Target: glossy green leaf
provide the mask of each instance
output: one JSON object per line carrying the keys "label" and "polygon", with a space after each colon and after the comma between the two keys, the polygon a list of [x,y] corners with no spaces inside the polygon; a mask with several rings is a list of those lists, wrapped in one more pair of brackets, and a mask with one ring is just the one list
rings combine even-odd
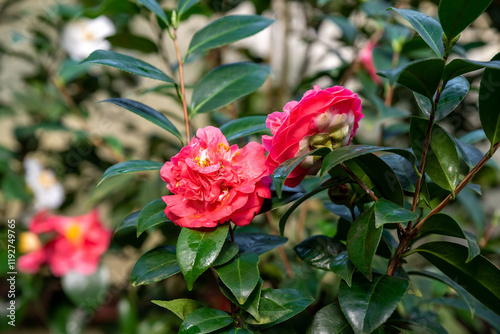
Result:
{"label": "glossy green leaf", "polygon": [[137,211],[127,216],[119,225],[115,230],[114,235],[118,234],[122,231],[129,229],[135,229],[137,228],[138,220],[139,215],[141,211]]}
{"label": "glossy green leaf", "polygon": [[194,281],[214,263],[222,248],[228,232],[229,224],[224,224],[212,229],[189,229],[184,227],[179,235],[177,243],[177,260],[186,281],[188,289],[192,291]]}
{"label": "glossy green leaf", "polygon": [[403,16],[407,20],[408,20],[422,38],[431,48],[438,57],[442,57],[444,53],[444,48],[442,39],[443,37],[443,30],[441,26],[437,21],[430,17],[417,11],[405,9],[391,8],[393,10],[397,12]]}
{"label": "glossy green leaf", "polygon": [[144,207],[141,211],[138,217],[137,230],[137,238],[146,230],[162,224],[169,221],[165,214],[165,210],[166,206],[165,202],[161,198],[151,202]]}
{"label": "glossy green leaf", "polygon": [[468,0],[441,0],[439,4],[438,15],[443,30],[449,42],[450,41],[460,34],[463,30],[479,17],[480,14],[483,13],[492,1],[493,0],[476,0],[472,1]]}
{"label": "glossy green leaf", "polygon": [[198,2],[200,1],[198,0],[178,0],[178,4],[177,8],[178,16],[181,17],[183,13],[184,13],[190,8]]}
{"label": "glossy green leaf", "polygon": [[330,265],[331,271],[340,277],[345,281],[348,286],[351,286],[352,282],[352,277],[355,269],[354,265],[349,258],[347,251],[344,251],[336,256],[332,261]]}
{"label": "glossy green leaf", "polygon": [[179,334],[207,334],[223,328],[233,323],[233,319],[230,315],[223,311],[204,307],[196,310],[190,313],[184,320],[181,325],[179,330]]}
{"label": "glossy green leaf", "polygon": [[345,250],[345,246],[341,243],[325,235],[315,235],[303,241],[293,248],[301,260],[305,262],[309,265],[316,268],[326,270],[330,270],[330,265],[333,260],[338,255]]}
{"label": "glossy green leaf", "polygon": [[335,185],[340,184],[345,182],[340,181],[334,182],[333,180],[329,180],[324,182],[317,187],[311,191],[307,193],[295,201],[285,213],[281,216],[279,224],[280,231],[280,235],[283,237],[286,224],[287,221],[290,216],[297,207],[306,200],[315,195]]}
{"label": "glossy green leaf", "polygon": [[161,19],[168,27],[169,23],[165,13],[161,7],[156,0],[137,0],[154,13]]}
{"label": "glossy green leaf", "polygon": [[310,156],[318,156],[323,157],[332,151],[329,148],[323,147],[321,148],[317,148],[303,154],[297,157],[287,160],[279,165],[274,171],[272,176],[273,178],[273,183],[275,187],[278,197],[281,197],[282,193],[282,188],[287,178],[292,171],[306,159]]}
{"label": "glossy green leaf", "polygon": [[[402,187],[397,176],[391,168],[380,158],[374,154],[365,154],[357,157],[345,163],[350,168],[350,162],[353,161],[362,169],[364,173],[370,180],[381,195],[396,204],[400,205],[404,205],[404,195]],[[362,179],[363,179],[363,175],[356,175]]]}
{"label": "glossy green leaf", "polygon": [[244,310],[252,315],[253,318],[257,321],[261,321],[259,310],[261,292],[263,283],[263,279],[259,277],[259,279],[254,289],[251,293],[247,299],[244,304],[240,304],[239,302],[231,291],[226,285],[220,283],[220,288],[222,293],[233,303],[240,306]]}
{"label": "glossy green leaf", "polygon": [[132,100],[124,98],[110,98],[101,102],[109,102],[131,111],[136,114],[157,125],[175,136],[182,142],[182,136],[178,129],[162,114],[152,108],[137,101]]}
{"label": "glossy green leaf", "polygon": [[500,315],[500,285],[497,283],[500,276],[500,269],[487,259],[480,254],[466,264],[469,252],[466,247],[453,243],[441,241],[426,243],[407,253],[408,255],[417,252],[434,265],[446,275],[459,284],[481,302],[486,306],[496,313]]}
{"label": "glossy green leaf", "polygon": [[457,58],[459,59],[454,59],[446,65],[444,70],[443,77],[443,82],[448,81],[456,77],[466,73],[478,70],[485,68],[490,69],[500,69],[500,61],[498,60],[489,61],[489,62],[470,60]]}
{"label": "glossy green leaf", "polygon": [[61,278],[61,285],[64,292],[72,302],[80,308],[85,309],[94,309],[105,302],[106,297],[110,284],[110,276],[106,267],[99,266],[95,272],[89,275],[83,275],[75,271],[69,271]]}
{"label": "glossy green leaf", "polygon": [[214,69],[201,78],[194,88],[192,98],[191,113],[205,113],[222,107],[238,99],[251,93],[259,88],[265,81],[271,69],[266,65],[262,65],[246,62],[240,62],[222,65]]}
{"label": "glossy green leaf", "polygon": [[221,126],[220,129],[228,141],[231,141],[242,137],[265,132],[269,132],[266,126],[266,122],[267,116],[250,116],[236,119],[228,122]]}
{"label": "glossy green leaf", "polygon": [[335,302],[326,306],[321,309],[315,314],[311,324],[308,328],[306,334],[346,334],[353,333],[353,331],[339,306],[338,302]]}
{"label": "glossy green leaf", "polygon": [[131,282],[133,286],[138,287],[136,286],[151,284],[167,278],[181,271],[177,261],[175,247],[171,246],[164,246],[153,249],[147,252],[141,256],[134,266],[131,273]]}
{"label": "glossy green leaf", "polygon": [[443,59],[435,58],[431,58],[427,59],[417,60],[397,68],[386,70],[382,70],[377,73],[387,78],[392,83],[396,82],[406,87],[414,92],[416,92],[430,99],[433,97],[440,83],[445,64]]}
{"label": "glossy green leaf", "polygon": [[[461,76],[459,76],[447,82],[445,87],[441,93],[438,103],[435,115],[435,121],[438,121],[444,118],[458,106],[468,93],[470,86],[468,80]],[[432,112],[432,105],[430,100],[426,97],[417,93],[414,93],[415,97],[420,108],[427,118],[429,118]],[[433,100],[434,102],[435,95],[434,96]]]}
{"label": "glossy green leaf", "polygon": [[346,241],[347,250],[350,259],[355,266],[370,280],[372,279],[372,269],[373,259],[382,235],[382,229],[375,227],[375,222],[374,205],[371,208],[367,209],[354,221],[349,230]]}
{"label": "glossy green leaf", "polygon": [[409,284],[407,280],[397,277],[384,275],[375,277],[372,282],[367,281],[363,276],[355,276],[350,288],[345,282],[341,282],[339,290],[339,301],[340,307],[353,329],[355,333],[370,333],[386,321],[391,315],[399,302],[405,294]]}
{"label": "glossy green leaf", "polygon": [[413,163],[416,161],[412,153],[406,150],[390,147],[384,147],[365,145],[350,145],[335,149],[325,157],[322,166],[320,177],[322,177],[327,173],[333,168],[342,162],[363,155],[380,151],[387,151],[398,154],[407,159]]}
{"label": "glossy green leaf", "polygon": [[384,224],[409,222],[419,217],[419,214],[406,209],[389,201],[382,198],[378,200],[375,204],[374,212],[375,218],[375,227],[378,228]]}
{"label": "glossy green leaf", "polygon": [[395,154],[391,154],[380,157],[393,171],[397,177],[403,190],[409,192],[414,192],[416,183],[418,178],[416,171],[416,167],[411,162],[404,158]]}
{"label": "glossy green leaf", "polygon": [[258,268],[259,256],[253,253],[244,253],[237,256],[234,261],[232,261],[223,266],[216,268],[217,273],[222,281],[231,291],[236,298],[239,304],[244,304],[256,286],[260,277]]}
{"label": "glossy green leaf", "polygon": [[245,253],[250,252],[259,255],[263,254],[284,244],[288,241],[288,238],[281,238],[280,236],[264,234],[256,233],[234,233],[235,242],[239,247],[239,253]]}
{"label": "glossy green leaf", "polygon": [[94,63],[114,67],[137,75],[171,83],[175,83],[173,79],[157,68],[145,62],[130,56],[111,51],[103,50],[96,50],[90,54],[87,58],[82,61],[81,64]]}
{"label": "glossy green leaf", "polygon": [[484,155],[481,151],[472,145],[464,142],[460,140],[453,137],[452,138],[457,148],[464,161],[469,167],[470,168],[472,168],[477,165]]}
{"label": "glossy green leaf", "polygon": [[277,195],[276,190],[273,184],[270,185],[271,195],[271,199],[265,199],[261,208],[258,214],[264,213],[268,211],[275,210],[275,209],[290,203],[298,199],[305,194],[305,190],[302,186],[298,186],[293,188],[285,186],[282,189],[282,195],[280,199]]}
{"label": "glossy green leaf", "polygon": [[168,301],[162,300],[152,300],[151,302],[157,305],[169,310],[179,317],[181,320],[185,320],[186,317],[191,313],[203,305],[199,302],[191,299],[182,298],[176,299]]}
{"label": "glossy green leaf", "polygon": [[475,257],[480,254],[480,249],[475,239],[474,235],[463,230],[459,223],[449,215],[442,213],[436,213],[429,217],[422,226],[418,232],[414,240],[417,240],[428,235],[434,234],[445,235],[461,238],[466,240],[468,245],[468,256],[466,262],[470,262]]}
{"label": "glossy green leaf", "polygon": [[[483,128],[487,138],[491,142],[492,146],[500,141],[500,112],[498,106],[498,96],[500,92],[499,84],[500,80],[500,70],[496,69],[485,69],[481,79],[479,94],[479,114]],[[491,60],[500,60],[500,53],[499,53]]]}
{"label": "glossy green leaf", "polygon": [[[446,131],[442,129],[439,125],[434,124],[431,131],[430,145],[427,153],[427,157],[424,169],[434,182],[439,186],[450,191],[454,191],[457,184],[459,175],[459,163],[457,150],[453,140]],[[416,117],[412,117],[410,124],[410,143],[415,155],[420,159],[423,150],[428,124],[426,119]]]}
{"label": "glossy green leaf", "polygon": [[145,160],[132,160],[116,164],[108,168],[104,173],[101,179],[98,184],[98,185],[107,179],[117,175],[120,175],[126,173],[147,171],[160,170],[164,163],[157,162]]}
{"label": "glossy green leaf", "polygon": [[212,22],[194,34],[193,38],[191,40],[187,53],[198,52],[204,51],[231,43],[253,35],[264,29],[274,22],[274,20],[257,15],[233,15],[231,16],[226,16]]}
{"label": "glossy green leaf", "polygon": [[238,244],[226,239],[222,248],[218,256],[212,265],[214,267],[223,265],[230,261],[237,255],[239,251],[239,247]]}
{"label": "glossy green leaf", "polygon": [[452,288],[463,298],[467,305],[472,319],[474,317],[475,307],[476,303],[474,298],[461,286],[451,279],[446,276],[436,273],[424,270],[418,271],[412,271],[408,272],[408,275],[417,275],[430,278],[436,280],[440,281],[446,284]]}
{"label": "glossy green leaf", "polygon": [[270,288],[262,290],[259,311],[262,320],[259,322],[246,319],[247,322],[254,325],[263,325],[258,327],[261,330],[283,322],[301,312],[311,304],[314,300],[307,293],[292,289],[272,289]]}

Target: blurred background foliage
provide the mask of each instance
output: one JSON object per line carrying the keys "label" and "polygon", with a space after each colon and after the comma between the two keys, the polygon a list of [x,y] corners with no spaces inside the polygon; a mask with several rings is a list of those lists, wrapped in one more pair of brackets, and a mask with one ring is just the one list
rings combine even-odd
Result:
{"label": "blurred background foliage", "polygon": [[[157,173],[128,174],[96,186],[104,171],[114,163],[136,159],[167,161],[181,149],[175,138],[158,130],[142,119],[115,106],[97,102],[112,97],[130,97],[154,107],[178,125],[182,125],[182,112],[173,88],[108,67],[80,65],[69,57],[62,44],[63,29],[68,23],[78,19],[106,16],[114,23],[116,34],[107,37],[112,49],[148,61],[175,78],[177,67],[171,41],[158,31],[156,18],[138,2],[121,0],[44,1],[26,0],[4,0],[0,5],[0,209],[2,220],[0,245],[7,239],[3,224],[8,219],[16,219],[18,229],[25,229],[34,212],[32,192],[26,183],[23,162],[27,157],[34,158],[53,171],[64,187],[65,199],[57,212],[69,215],[81,214],[97,206],[105,223],[113,230],[131,213],[167,193]],[[202,75],[220,64],[241,60],[270,64],[272,74],[261,89],[221,109],[193,120],[193,129],[210,124],[218,126],[240,116],[263,115],[279,110],[291,99],[299,99],[314,83],[324,87],[340,84],[361,95],[365,116],[355,139],[356,143],[408,147],[409,116],[421,113],[411,92],[398,86],[392,93],[386,81],[378,85],[359,62],[359,53],[371,39],[376,44],[373,54],[376,69],[386,69],[425,57],[432,57],[432,49],[400,19],[385,9],[389,7],[418,8],[421,12],[436,17],[438,1],[366,1],[204,0],[191,8],[179,28],[181,49],[185,50],[192,35],[208,22],[227,14],[260,14],[277,20],[272,26],[256,35],[231,45],[190,56],[185,67],[188,96],[192,86]],[[110,274],[98,277],[105,286],[91,285],[90,294],[104,291],[91,307],[84,307],[69,295],[64,283],[44,272],[34,276],[22,274],[18,276],[18,308],[16,332],[91,333],[176,333],[181,321],[171,313],[152,304],[151,299],[174,299],[182,296],[205,301],[210,307],[227,309],[227,301],[214,287],[217,283],[209,271],[203,275],[196,289],[188,293],[180,276],[153,285],[134,287],[129,282],[131,268],[141,253],[160,244],[174,244],[178,228],[167,224],[136,239],[136,231],[125,226],[115,236],[102,264]],[[326,192],[303,204],[290,220],[284,254],[276,250],[261,257],[259,267],[266,286],[303,288],[317,300],[307,311],[290,321],[288,333],[304,333],[309,316],[336,298],[339,278],[331,273],[313,269],[298,259],[292,247],[313,234],[333,236],[342,228],[341,218],[320,204],[329,200]],[[446,209],[468,229],[475,231],[483,253],[498,265],[500,261],[500,212],[499,161],[497,156],[473,181],[481,186],[482,197],[472,191],[463,191],[455,203]],[[487,312],[477,309],[475,319],[470,319],[450,288],[423,277],[412,289],[415,293],[406,296],[399,311],[413,321],[435,322],[450,333],[486,333],[494,331]],[[463,35],[451,54],[477,60],[489,60],[499,49],[500,1],[496,1]],[[472,90],[454,113],[440,124],[456,137],[484,152],[489,148],[480,126],[476,103],[480,72],[466,75]],[[267,215],[244,229],[277,234],[273,217]],[[431,201],[439,202],[446,195],[438,189],[429,189]],[[163,9],[175,8],[175,1],[162,1]],[[0,294],[4,299],[7,289],[4,278],[0,284]],[[8,272],[2,259],[2,273]],[[2,320],[0,328],[9,329]],[[416,261],[415,268],[425,265]]]}

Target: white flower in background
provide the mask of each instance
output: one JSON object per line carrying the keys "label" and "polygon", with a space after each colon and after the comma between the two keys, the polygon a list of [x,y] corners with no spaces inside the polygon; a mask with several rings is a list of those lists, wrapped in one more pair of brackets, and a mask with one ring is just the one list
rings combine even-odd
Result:
{"label": "white flower in background", "polygon": [[26,183],[32,191],[34,195],[35,201],[34,205],[36,210],[47,209],[58,209],[63,202],[65,197],[64,190],[62,186],[57,179],[53,171],[49,169],[45,169],[37,160],[30,158],[25,158],[24,163]]}
{"label": "white flower in background", "polygon": [[76,61],[80,61],[84,59],[94,51],[98,49],[110,50],[111,44],[105,38],[115,34],[115,28],[111,20],[104,16],[100,16],[94,19],[82,19],[68,23],[63,30],[61,43],[63,48],[67,51],[71,59]]}

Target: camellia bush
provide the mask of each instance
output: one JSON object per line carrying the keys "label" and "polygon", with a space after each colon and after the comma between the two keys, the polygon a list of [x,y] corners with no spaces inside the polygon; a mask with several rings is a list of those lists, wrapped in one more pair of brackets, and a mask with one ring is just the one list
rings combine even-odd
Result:
{"label": "camellia bush", "polygon": [[[115,239],[131,232],[139,239],[158,229],[164,235],[136,261],[130,276],[132,287],[143,292],[130,300],[126,307],[140,309],[143,296],[163,313],[179,317],[179,334],[212,333],[446,333],[443,318],[463,331],[491,333],[500,330],[500,269],[493,261],[498,260],[498,245],[491,242],[493,224],[485,230],[482,207],[476,205],[486,179],[497,178],[498,169],[492,158],[500,146],[500,53],[488,61],[470,60],[466,55],[473,43],[461,44],[461,33],[489,8],[491,0],[441,0],[435,19],[416,10],[385,6],[384,2],[364,2],[362,12],[376,23],[363,47],[354,47],[359,29],[346,17],[359,9],[344,7],[344,16],[325,16],[340,28],[342,45],[357,50],[352,62],[345,62],[336,70],[303,74],[294,94],[297,98],[281,105],[283,111],[263,110],[249,116],[237,110],[238,103],[261,88],[273,71],[259,57],[248,57],[254,61],[228,62],[217,51],[280,23],[261,15],[222,15],[195,32],[184,51],[179,45],[180,31],[190,16],[206,8],[195,0],[178,0],[176,8],[164,8],[154,0],[138,0],[159,35],[170,38],[177,58],[169,59],[160,38],[155,49],[169,66],[168,74],[144,60],[106,48],[93,51],[79,66],[104,65],[160,82],[148,92],[164,93],[178,101],[184,114],[175,120],[141,102],[118,93],[103,102],[124,108],[166,131],[176,151],[167,161],[121,160],[104,171],[99,187],[135,172],[155,174],[162,182],[148,182],[152,194],[163,193],[137,212],[131,212],[115,230]],[[467,102],[475,109],[481,128],[465,131],[446,122],[451,118],[460,119],[460,107]],[[207,55],[212,56],[212,66],[192,86],[185,83],[187,64]],[[377,145],[361,145],[360,132],[374,126],[374,119],[385,120]],[[136,333],[132,315],[122,318],[124,332]],[[264,98],[279,100],[280,87]],[[485,153],[471,144],[480,142],[488,142]],[[73,50],[72,57],[78,57],[87,50]],[[213,115],[220,108],[228,108],[228,113]],[[327,5],[327,1],[317,1],[317,10]],[[463,222],[470,216],[475,228]],[[326,76],[333,85],[320,84]],[[49,260],[39,258],[32,267]],[[166,287],[167,293],[158,287],[158,281]],[[126,37],[119,46],[127,49]],[[356,76],[358,84],[349,85]]]}

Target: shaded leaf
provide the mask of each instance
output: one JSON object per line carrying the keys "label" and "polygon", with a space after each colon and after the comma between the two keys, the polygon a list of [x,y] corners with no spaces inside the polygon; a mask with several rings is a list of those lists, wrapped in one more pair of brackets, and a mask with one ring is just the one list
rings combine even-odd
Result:
{"label": "shaded leaf", "polygon": [[401,223],[411,221],[419,217],[419,214],[406,209],[389,201],[382,198],[378,200],[375,204],[375,227],[378,228],[384,224],[393,223]]}
{"label": "shaded leaf", "polygon": [[149,251],[142,255],[133,267],[131,274],[131,282],[133,286],[138,287],[136,286],[151,284],[167,278],[181,271],[177,261],[175,247],[171,246],[162,246]]}
{"label": "shaded leaf", "polygon": [[168,27],[169,23],[165,13],[161,7],[156,0],[137,0],[141,3],[154,13],[161,19]]}
{"label": "shaded leaf", "polygon": [[352,277],[355,269],[354,265],[349,258],[347,251],[344,251],[336,256],[332,261],[330,265],[331,271],[343,279],[350,288],[352,281]]}
{"label": "shaded leaf", "polygon": [[219,310],[204,307],[196,310],[190,313],[184,320],[181,325],[179,330],[179,334],[200,334],[211,333],[219,329],[221,329],[233,323],[233,319],[226,312]]}
{"label": "shaded leaf", "polygon": [[98,185],[107,179],[117,175],[120,175],[126,173],[147,171],[156,170],[160,170],[164,163],[157,162],[145,160],[132,160],[116,164],[108,168],[104,173],[101,179],[98,184]]}
{"label": "shaded leaf", "polygon": [[326,306],[321,309],[315,314],[311,324],[308,328],[306,334],[344,334],[353,333],[353,332],[348,322],[342,313],[338,302],[336,302]]}
{"label": "shaded leaf", "polygon": [[260,133],[265,132],[269,132],[266,126],[266,122],[267,116],[250,116],[236,119],[228,122],[221,126],[220,129],[228,141],[231,141],[246,136]]}
{"label": "shaded leaf", "polygon": [[158,199],[151,202],[144,207],[141,211],[138,217],[137,230],[137,238],[146,230],[166,222],[170,222],[166,216],[164,211],[166,207],[165,203],[162,199]]}
{"label": "shaded leaf", "polygon": [[345,246],[341,243],[325,235],[316,235],[318,236],[313,236],[303,241],[293,248],[301,260],[305,262],[309,265],[316,268],[326,270],[330,270],[330,264],[339,254],[345,250]]}
{"label": "shaded leaf", "polygon": [[281,238],[280,236],[264,234],[254,233],[234,233],[235,242],[239,247],[239,253],[245,253],[250,252],[255,254],[260,255],[280,246],[284,244],[288,241],[288,238]]}
{"label": "shaded leaf", "polygon": [[137,229],[138,219],[139,215],[141,211],[139,210],[127,216],[119,225],[115,230],[114,235],[115,235],[122,231],[131,228]]}
{"label": "shaded leaf", "polygon": [[[479,92],[479,114],[482,126],[485,133],[492,146],[500,141],[500,112],[498,108],[498,96],[500,93],[500,69],[485,69],[481,80]],[[500,60],[500,53],[499,53],[491,60]]]}
{"label": "shaded leaf", "polygon": [[231,260],[238,254],[239,250],[239,246],[235,243],[231,241],[226,239],[222,248],[218,256],[212,265],[214,267],[226,264],[228,262]]}
{"label": "shaded leaf", "polygon": [[230,301],[236,305],[238,305],[247,312],[251,314],[256,321],[261,321],[259,310],[261,292],[263,283],[263,279],[259,277],[259,279],[254,289],[251,293],[247,299],[244,304],[240,304],[229,288],[226,285],[222,284],[219,285],[222,292]]}
{"label": "shaded leaf", "polygon": [[256,286],[260,277],[258,268],[259,256],[253,253],[244,253],[237,256],[234,261],[229,262],[223,266],[216,268],[217,273],[222,281],[231,291],[236,298],[239,304],[244,304]]}
{"label": "shaded leaf", "polygon": [[500,69],[500,61],[498,60],[489,61],[489,62],[471,60],[458,58],[451,61],[446,65],[443,74],[443,82],[448,81],[460,75],[485,68],[492,69]]}

